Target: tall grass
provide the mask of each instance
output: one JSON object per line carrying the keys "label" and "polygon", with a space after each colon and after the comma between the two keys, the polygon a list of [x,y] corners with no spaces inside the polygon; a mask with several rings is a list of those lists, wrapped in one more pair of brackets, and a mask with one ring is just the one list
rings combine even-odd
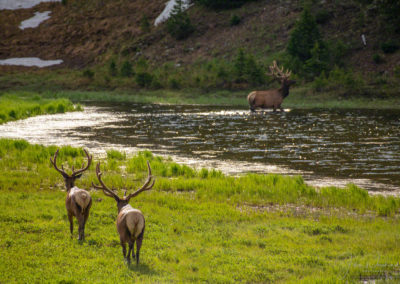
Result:
{"label": "tall grass", "polygon": [[[132,190],[141,185],[146,175],[146,160],[150,161],[156,180],[155,188],[130,201],[145,214],[146,228],[141,255],[141,264],[128,266],[124,263],[115,224],[117,212],[115,201],[99,191],[90,190],[94,201],[86,228],[86,242],[80,242],[70,237],[64,201],[65,193],[61,175],[52,168],[49,160],[57,148],[30,144],[25,141],[0,139],[0,283],[48,282],[63,283],[99,282],[104,283],[128,282],[163,283],[167,282],[258,283],[275,282],[332,283],[351,282],[370,277],[378,270],[383,272],[376,277],[397,277],[400,254],[398,232],[400,228],[397,217],[391,217],[400,207],[398,198],[375,197],[354,186],[343,189],[330,187],[317,190],[305,184],[301,177],[250,174],[240,177],[230,177],[211,169],[196,170],[153,155],[149,152],[142,152],[132,157],[113,150],[107,153],[107,158],[100,162],[106,185]],[[373,216],[324,214],[314,215],[299,215],[283,212],[270,213],[266,210],[246,209],[249,205],[283,204],[288,203],[325,208],[338,207],[349,212],[368,210],[388,217],[382,218]],[[58,161],[68,172],[69,166],[79,167],[86,158],[82,149],[61,146]],[[94,170],[94,163],[77,183],[79,187],[89,189],[92,181],[96,181]]]}
{"label": "tall grass", "polygon": [[23,93],[10,93],[0,94],[0,124],[6,122],[25,118],[38,115],[47,114],[64,113],[68,111],[80,110],[81,108],[79,105],[75,107],[72,102],[67,99],[45,99],[37,95],[33,95],[30,93]]}

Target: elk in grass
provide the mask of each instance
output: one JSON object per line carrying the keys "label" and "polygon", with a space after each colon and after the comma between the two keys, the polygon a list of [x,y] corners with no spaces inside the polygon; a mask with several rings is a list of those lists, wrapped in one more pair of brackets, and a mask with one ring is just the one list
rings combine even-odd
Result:
{"label": "elk in grass", "polygon": [[[155,180],[152,181],[152,176],[149,162],[147,162],[148,171],[148,175],[147,179],[142,187],[136,191],[126,196],[127,191],[125,189],[124,197],[120,198],[114,191],[106,186],[102,180],[102,174],[100,171],[100,161],[96,167],[96,173],[100,186],[91,183],[94,188],[103,190],[104,194],[109,197],[112,197],[117,202],[118,214],[116,222],[117,230],[120,237],[120,244],[121,244],[124,257],[130,265],[130,256],[132,253],[132,258],[135,259],[134,247],[133,247],[136,240],[136,263],[139,264],[139,255],[144,235],[145,225],[145,219],[141,211],[132,207],[129,203],[129,200],[144,191],[150,190],[154,186]],[[128,253],[126,255],[126,243],[128,243],[129,247]]]}
{"label": "elk in grass", "polygon": [[75,180],[81,177],[84,171],[86,171],[90,166],[92,160],[92,156],[89,156],[88,152],[84,150],[88,161],[86,166],[82,163],[82,169],[76,170],[72,166],[72,174],[70,175],[65,172],[63,166],[62,166],[60,170],[57,166],[57,157],[59,152],[58,148],[52,160],[50,157],[50,160],[56,170],[62,175],[64,179],[67,192],[66,200],[65,202],[69,220],[70,226],[71,238],[73,234],[73,216],[75,216],[78,222],[79,226],[78,232],[79,232],[78,240],[84,240],[85,236],[84,235],[85,225],[87,221],[92,203],[92,199],[88,191],[79,188],[75,186]]}
{"label": "elk in grass", "polygon": [[256,108],[260,108],[264,109],[269,108],[273,108],[274,113],[278,108],[283,112],[281,105],[283,101],[289,94],[289,87],[297,82],[289,79],[292,71],[287,70],[285,73],[282,66],[282,68],[278,68],[276,61],[273,61],[273,65],[269,66],[271,73],[267,75],[271,75],[281,83],[281,88],[277,89],[268,90],[260,91],[254,91],[249,94],[247,98],[251,111],[254,112]]}

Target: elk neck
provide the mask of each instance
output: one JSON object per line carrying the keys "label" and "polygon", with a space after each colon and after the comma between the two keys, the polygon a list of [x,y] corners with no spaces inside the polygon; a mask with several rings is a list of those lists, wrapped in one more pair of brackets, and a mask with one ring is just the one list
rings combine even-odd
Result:
{"label": "elk neck", "polygon": [[127,200],[121,199],[120,199],[117,204],[118,209],[118,213],[120,213],[122,211],[126,211],[126,210],[128,211],[134,208],[129,204]]}
{"label": "elk neck", "polygon": [[283,82],[281,88],[279,89],[279,93],[281,94],[283,98],[286,98],[289,94],[289,88],[290,88],[289,84],[288,84],[285,82]]}

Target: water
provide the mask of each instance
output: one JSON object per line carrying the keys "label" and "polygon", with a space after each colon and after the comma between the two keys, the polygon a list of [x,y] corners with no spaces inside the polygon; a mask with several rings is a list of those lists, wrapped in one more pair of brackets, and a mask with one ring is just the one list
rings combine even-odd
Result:
{"label": "water", "polygon": [[107,106],[89,106],[82,112],[36,117],[0,126],[0,137],[22,138],[34,143],[63,145],[84,146],[97,155],[103,155],[107,149],[114,148],[131,153],[146,148],[157,154],[173,157],[176,161],[199,167],[211,167],[220,169],[229,174],[239,174],[245,172],[280,173],[292,175],[301,174],[309,184],[320,186],[334,185],[343,186],[351,182],[369,190],[396,194],[400,194],[400,111],[376,110],[288,110],[284,113],[250,114],[248,110],[225,107],[126,104]]}

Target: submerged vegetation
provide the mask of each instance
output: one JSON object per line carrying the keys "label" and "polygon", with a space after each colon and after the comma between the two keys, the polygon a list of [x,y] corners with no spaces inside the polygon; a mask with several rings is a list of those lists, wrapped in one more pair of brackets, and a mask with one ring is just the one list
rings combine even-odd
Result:
{"label": "submerged vegetation", "polygon": [[[91,192],[94,202],[86,230],[86,242],[70,239],[64,205],[65,192],[62,177],[50,166],[49,157],[55,153],[56,148],[30,144],[25,141],[0,139],[0,205],[2,209],[0,221],[1,256],[0,261],[0,280],[6,282],[106,282],[129,281],[160,282],[228,282],[321,281],[354,281],[369,277],[378,269],[384,269],[384,275],[395,276],[398,271],[397,263],[400,259],[398,236],[399,224],[397,220],[400,200],[393,197],[371,196],[364,190],[351,185],[344,189],[330,187],[317,190],[305,184],[301,177],[288,177],[277,175],[248,174],[240,177],[230,177],[212,169],[194,169],[154,155],[146,151],[131,157],[111,149],[102,163],[105,184],[134,191],[146,176],[146,160],[150,161],[156,183],[152,190],[131,201],[132,206],[140,209],[146,217],[146,229],[140,265],[127,267],[123,262],[115,225],[116,211],[114,201],[96,190]],[[59,164],[79,167],[86,157],[82,150],[67,146],[60,149]],[[90,189],[90,183],[96,179],[93,165],[76,184],[80,187]]]}
{"label": "submerged vegetation", "polygon": [[81,105],[74,106],[70,100],[64,98],[54,99],[46,99],[37,94],[33,95],[32,93],[17,92],[9,93],[8,92],[4,94],[0,93],[0,124],[6,122],[25,118],[38,115],[47,114],[63,113],[70,111],[81,110]]}

